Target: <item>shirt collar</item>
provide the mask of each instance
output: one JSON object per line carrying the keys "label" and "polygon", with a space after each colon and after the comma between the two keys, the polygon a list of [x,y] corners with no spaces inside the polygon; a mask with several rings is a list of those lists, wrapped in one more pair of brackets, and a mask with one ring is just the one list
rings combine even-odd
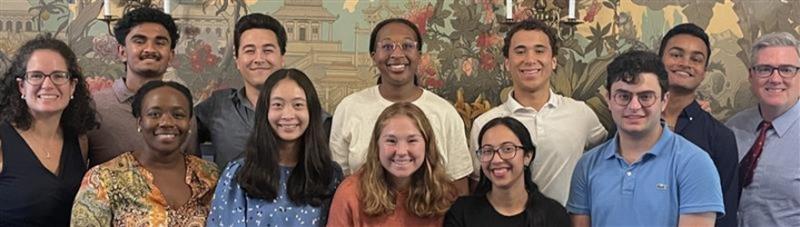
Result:
{"label": "shirt collar", "polygon": [[[790,109],[772,121],[772,126],[778,136],[779,137],[783,137],[791,127],[799,122],[800,118],[800,101],[797,101]],[[757,131],[758,125],[755,125]]]}
{"label": "shirt collar", "polygon": [[[665,122],[662,121],[661,124],[663,130],[659,138],[655,144],[642,156],[642,160],[644,160],[646,156],[659,156],[666,148],[674,136],[674,133],[667,127]],[[606,159],[610,159],[615,157],[622,158],[622,156],[618,154],[618,140],[619,132],[609,141],[609,147],[608,145],[604,151],[603,149],[602,156]]]}
{"label": "shirt collar", "polygon": [[680,115],[682,117],[687,117],[690,121],[700,116],[704,111],[696,100],[693,100],[688,106],[684,108]]}
{"label": "shirt collar", "polygon": [[125,83],[125,78],[119,78],[114,81],[114,82],[112,86],[113,91],[117,99],[120,103],[123,103],[130,102],[132,98],[135,94],[136,93],[129,90],[128,90],[127,86]]}
{"label": "shirt collar", "polygon": [[[507,101],[503,104],[509,112],[513,113],[519,110],[524,109],[528,109],[533,110],[533,108],[524,106],[517,101],[513,96],[513,88],[508,94]],[[552,89],[549,89],[549,98],[547,102],[542,109],[547,108],[558,108],[559,100],[560,96],[553,92]]]}
{"label": "shirt collar", "polygon": [[242,105],[247,108],[254,110],[255,109],[247,98],[245,92],[245,88],[243,87],[234,92],[232,92],[229,97],[235,105]]}

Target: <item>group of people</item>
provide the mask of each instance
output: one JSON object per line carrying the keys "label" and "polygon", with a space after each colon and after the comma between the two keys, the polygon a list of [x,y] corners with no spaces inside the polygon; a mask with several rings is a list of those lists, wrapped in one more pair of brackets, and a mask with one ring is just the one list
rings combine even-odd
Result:
{"label": "group of people", "polygon": [[[114,81],[113,87],[90,95],[75,55],[64,42],[42,35],[21,46],[0,87],[0,226],[492,226],[800,226],[800,108],[800,40],[787,33],[766,34],[753,43],[748,80],[759,105],[738,113],[723,125],[697,103],[696,90],[703,80],[712,54],[708,35],[694,24],[681,24],[671,29],[663,39],[658,52],[632,51],[621,54],[608,65],[604,97],[617,132],[610,136],[588,105],[553,92],[549,79],[557,68],[558,42],[555,30],[539,20],[525,20],[512,26],[503,40],[504,67],[513,85],[505,102],[475,119],[468,137],[459,114],[446,100],[419,86],[416,74],[424,42],[417,27],[406,19],[395,18],[382,21],[371,30],[369,52],[379,73],[377,84],[344,98],[332,115],[323,110],[313,84],[302,70],[283,68],[287,37],[284,27],[271,16],[255,13],[240,17],[234,28],[235,63],[245,86],[217,91],[195,106],[190,90],[176,82],[162,80],[180,36],[171,16],[150,8],[139,8],[124,14],[113,30],[119,45],[118,54],[125,64],[125,75]],[[214,162],[199,158],[201,144],[210,144]]]}

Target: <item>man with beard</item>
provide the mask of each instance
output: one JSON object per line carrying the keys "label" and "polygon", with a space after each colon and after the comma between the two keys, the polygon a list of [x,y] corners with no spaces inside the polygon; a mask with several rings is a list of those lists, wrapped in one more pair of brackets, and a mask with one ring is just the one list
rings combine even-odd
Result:
{"label": "man with beard", "polygon": [[677,134],[682,136],[707,152],[715,164],[720,178],[726,212],[725,216],[716,221],[716,226],[737,226],[736,215],[738,204],[738,158],[736,150],[736,142],[733,132],[700,107],[696,99],[696,91],[704,79],[707,66],[709,62],[710,48],[708,35],[699,27],[690,23],[677,25],[667,33],[662,40],[659,53],[668,73],[670,98],[666,108],[662,115],[668,126]]}
{"label": "man with beard", "polygon": [[114,29],[115,38],[119,44],[118,49],[118,57],[124,62],[126,75],[115,80],[112,87],[95,93],[93,97],[96,103],[98,113],[101,118],[101,127],[88,133],[90,167],[109,160],[124,152],[143,148],[145,143],[138,131],[137,121],[132,114],[131,109],[132,99],[138,89],[148,81],[162,79],[174,54],[174,50],[179,38],[177,27],[172,17],[156,9],[144,7],[129,11],[119,20]]}

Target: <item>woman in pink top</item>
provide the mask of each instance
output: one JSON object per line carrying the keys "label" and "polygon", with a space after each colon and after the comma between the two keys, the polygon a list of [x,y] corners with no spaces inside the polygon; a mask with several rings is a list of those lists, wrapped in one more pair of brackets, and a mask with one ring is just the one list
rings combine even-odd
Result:
{"label": "woman in pink top", "polygon": [[441,226],[444,214],[455,199],[457,192],[451,181],[445,172],[442,158],[437,150],[432,128],[424,113],[415,105],[405,102],[398,102],[386,108],[379,117],[373,131],[365,165],[357,172],[343,181],[334,196],[329,215],[328,226]]}

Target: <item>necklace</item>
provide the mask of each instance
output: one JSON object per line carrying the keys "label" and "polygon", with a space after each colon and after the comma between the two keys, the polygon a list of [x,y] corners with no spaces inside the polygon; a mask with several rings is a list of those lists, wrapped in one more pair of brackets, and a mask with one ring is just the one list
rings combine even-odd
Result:
{"label": "necklace", "polygon": [[[35,153],[35,151],[34,146],[38,148],[42,148],[42,147],[39,146],[43,144],[35,135],[30,134],[26,131],[21,133],[20,134],[20,135],[25,134],[27,134],[27,137],[31,140],[32,144],[29,144],[29,146],[34,153]],[[52,156],[49,148],[45,145],[43,148],[44,149],[38,149],[40,150],[44,150],[45,154],[45,159],[51,159]]]}

